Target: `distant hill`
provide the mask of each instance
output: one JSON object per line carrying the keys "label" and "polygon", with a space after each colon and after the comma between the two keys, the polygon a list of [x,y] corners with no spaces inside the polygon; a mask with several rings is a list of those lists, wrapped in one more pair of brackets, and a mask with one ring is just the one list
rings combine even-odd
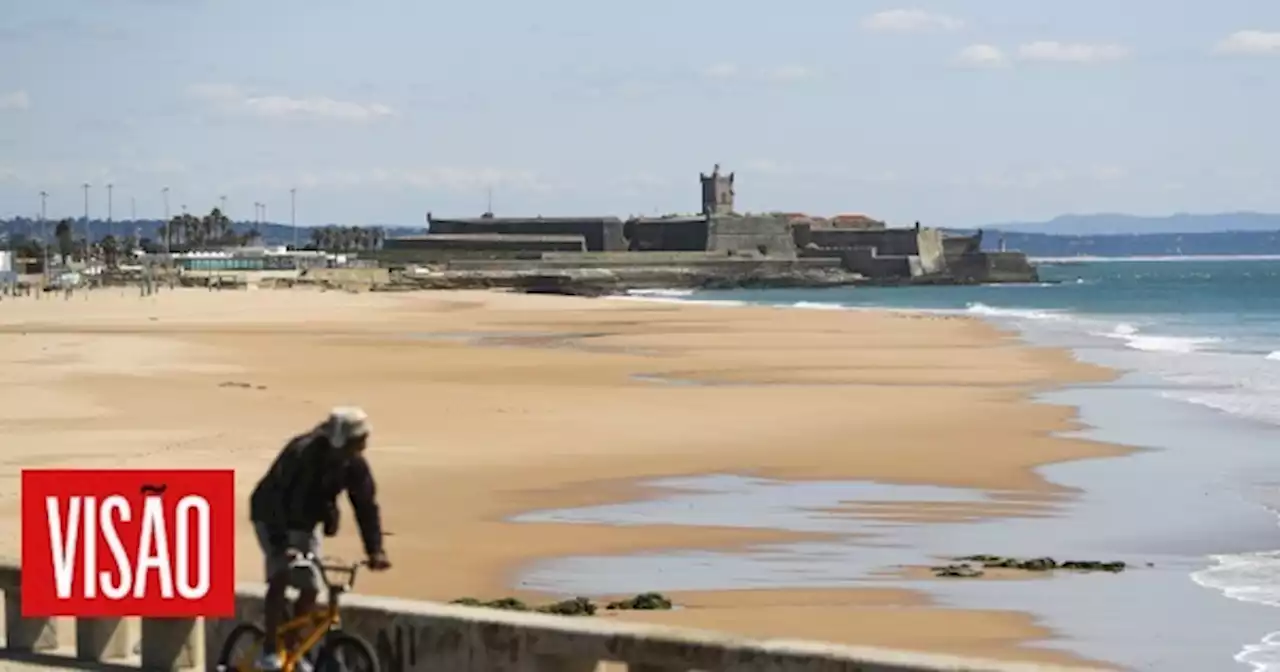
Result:
{"label": "distant hill", "polygon": [[[1002,238],[1007,249],[1024,252],[1032,257],[1065,257],[1086,256],[1109,257],[1203,255],[1280,255],[1280,231],[1249,231],[1194,233],[1168,233],[1120,235],[1051,235],[986,229],[984,233],[982,248],[989,251],[999,250]],[[973,231],[955,231],[970,235]]]}
{"label": "distant hill", "polygon": [[1056,235],[1111,235],[1203,233],[1233,231],[1280,231],[1280,214],[1249,212],[1236,212],[1213,214],[1194,214],[1182,213],[1159,217],[1148,217],[1110,213],[1062,215],[1045,222],[1011,222],[986,225],[985,229]]}

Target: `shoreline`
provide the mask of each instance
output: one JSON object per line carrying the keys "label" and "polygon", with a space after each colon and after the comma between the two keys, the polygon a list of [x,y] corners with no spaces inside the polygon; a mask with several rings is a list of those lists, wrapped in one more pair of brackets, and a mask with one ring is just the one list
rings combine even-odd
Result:
{"label": "shoreline", "polygon": [[[188,409],[170,409],[150,431],[168,436],[169,448],[151,453],[181,463],[235,459],[239,488],[247,488],[287,434],[306,428],[326,406],[356,395],[379,421],[378,471],[395,556],[420,558],[431,568],[429,577],[371,577],[370,591],[446,600],[496,589],[532,560],[590,552],[621,553],[672,548],[741,547],[786,539],[775,530],[533,525],[504,522],[511,515],[532,510],[626,500],[642,491],[635,483],[649,478],[741,471],[787,479],[873,478],[896,482],[1067,493],[1034,472],[1044,464],[1126,454],[1115,446],[1047,436],[1080,428],[1072,408],[1033,403],[1036,391],[1110,376],[1105,370],[1073,362],[1068,354],[1016,344],[1010,334],[976,320],[870,311],[812,311],[779,324],[775,308],[747,307],[725,312],[682,306],[469,292],[394,297],[263,291],[251,295],[163,294],[140,312],[138,299],[86,298],[81,307],[112,302],[117,310],[87,321],[78,306],[52,302],[24,318],[24,330],[7,319],[3,331],[52,332],[78,343],[140,338],[153,352],[157,341],[180,344],[169,368],[152,361],[153,374],[140,380],[123,362],[66,372],[100,395],[111,386],[111,419],[83,423],[91,435],[112,426],[134,427],[168,397],[183,395]],[[767,385],[714,388],[656,386],[629,379],[638,372],[668,369],[687,362],[752,384],[785,370],[857,385],[892,376],[901,385],[864,390],[807,386],[769,390]],[[551,348],[482,348],[450,342],[395,340],[394,334],[412,331],[550,331],[579,334],[588,328],[608,334],[592,340],[622,351],[590,352]],[[938,454],[940,423],[970,428],[953,440],[972,460]],[[914,649],[961,652],[954,632],[943,641],[917,630]],[[943,415],[929,427],[904,427],[918,402]],[[255,549],[241,533],[241,574],[256,575]],[[217,407],[238,425],[221,429],[196,410]],[[1059,652],[1012,647],[1011,657],[1064,659]],[[245,379],[264,390],[220,389],[215,381]],[[349,521],[334,548],[354,551]],[[860,452],[846,450],[849,426],[858,427]],[[848,361],[845,369],[821,372],[833,356]],[[260,304],[254,319],[234,318],[248,304]],[[1044,631],[1009,635],[1019,641],[1041,639]],[[875,645],[874,637],[847,631],[850,640]],[[417,446],[424,442],[445,446],[439,455]],[[184,430],[193,435],[183,447],[172,440]],[[420,409],[405,397],[438,401]],[[213,445],[233,443],[230,457]]]}

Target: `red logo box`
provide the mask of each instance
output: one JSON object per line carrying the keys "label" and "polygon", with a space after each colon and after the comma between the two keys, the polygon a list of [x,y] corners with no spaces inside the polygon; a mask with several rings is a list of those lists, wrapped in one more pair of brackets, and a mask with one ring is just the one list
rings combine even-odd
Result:
{"label": "red logo box", "polygon": [[81,617],[230,617],[234,615],[235,511],[233,470],[23,470],[21,474],[22,520],[22,559],[21,612],[24,617],[76,616]]}

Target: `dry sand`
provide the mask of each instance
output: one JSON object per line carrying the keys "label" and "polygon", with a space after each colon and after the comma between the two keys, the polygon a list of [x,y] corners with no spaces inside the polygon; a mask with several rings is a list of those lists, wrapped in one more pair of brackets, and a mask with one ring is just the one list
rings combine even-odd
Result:
{"label": "dry sand", "polygon": [[[840,513],[905,521],[1052,514],[1052,502],[1072,495],[1032,471],[1050,462],[1121,454],[1114,446],[1048,436],[1073,425],[1072,409],[1026,402],[1029,392],[1069,381],[1110,378],[1109,372],[1075,362],[1063,351],[1032,349],[976,320],[885,313],[736,308],[477,292],[358,294],[299,290],[218,292],[179,290],[148,298],[111,288],[68,300],[6,300],[0,303],[0,425],[6,438],[0,494],[0,551],[17,553],[19,468],[30,466],[233,467],[245,496],[286,437],[315,423],[331,405],[357,402],[375,421],[374,463],[395,570],[362,579],[361,592],[436,599],[514,595],[515,571],[530,561],[550,557],[688,547],[734,548],[795,535],[770,530],[511,524],[503,519],[521,511],[633,499],[650,494],[635,481],[647,477],[735,472],[794,479],[849,478],[1026,491],[1021,503],[941,509],[935,504],[849,507]],[[1051,635],[1025,614],[950,610],[932,606],[925,596],[897,589],[737,591],[679,595],[684,611],[620,616],[765,636],[787,636],[1012,658],[1065,661],[1069,657],[1023,646]],[[241,577],[258,581],[261,563],[246,520],[237,547]],[[351,557],[359,548],[350,517],[327,550]],[[635,375],[739,385],[670,385],[635,379]]]}

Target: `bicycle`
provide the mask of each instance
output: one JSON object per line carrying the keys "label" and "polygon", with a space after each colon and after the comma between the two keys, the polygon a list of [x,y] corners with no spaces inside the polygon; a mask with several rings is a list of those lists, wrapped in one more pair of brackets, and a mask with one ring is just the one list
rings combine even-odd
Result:
{"label": "bicycle", "polygon": [[[299,664],[305,660],[311,664],[316,672],[378,672],[379,666],[375,651],[365,639],[341,629],[340,596],[353,588],[358,569],[367,563],[362,562],[349,565],[326,564],[308,553],[294,563],[291,568],[307,568],[320,571],[327,589],[327,605],[318,606],[309,613],[293,616],[278,627],[278,636],[283,640],[286,633],[296,632],[299,637],[292,649],[281,645],[282,672],[297,672]],[[234,627],[223,644],[216,668],[220,672],[258,672],[257,664],[265,638],[265,631],[257,624],[242,621]],[[345,581],[331,581],[331,574],[347,577]],[[249,644],[238,652],[237,644]]]}

